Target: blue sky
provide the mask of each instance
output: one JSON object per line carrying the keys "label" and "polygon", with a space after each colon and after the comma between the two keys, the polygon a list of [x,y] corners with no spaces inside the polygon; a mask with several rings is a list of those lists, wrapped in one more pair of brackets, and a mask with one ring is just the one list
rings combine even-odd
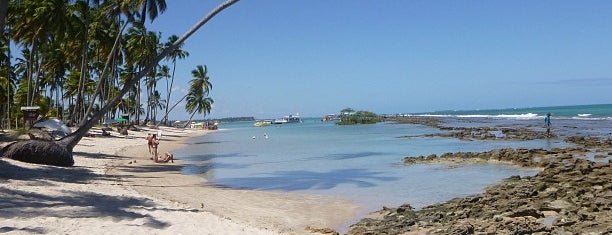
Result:
{"label": "blue sky", "polygon": [[[271,118],[297,113],[306,117],[316,117],[335,112],[347,107],[383,113],[424,112],[440,110],[456,110],[612,103],[612,1],[407,1],[317,0],[297,1],[265,0],[255,1],[243,0],[225,10],[186,41],[184,48],[192,55],[177,64],[176,87],[171,104],[184,93],[196,65],[207,65],[213,88],[210,95],[215,101],[210,117],[251,116],[258,118]],[[167,1],[168,9],[149,26],[150,30],[161,31],[163,40],[173,34],[181,35],[220,1],[182,0]],[[171,115],[171,119],[188,119],[182,105]]]}

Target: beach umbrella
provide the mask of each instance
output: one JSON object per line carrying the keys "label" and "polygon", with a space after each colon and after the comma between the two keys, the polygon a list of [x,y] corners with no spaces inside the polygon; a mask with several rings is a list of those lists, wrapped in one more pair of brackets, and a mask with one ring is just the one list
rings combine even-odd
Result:
{"label": "beach umbrella", "polygon": [[64,124],[61,120],[55,119],[49,119],[44,121],[40,122],[34,124],[33,127],[42,128],[46,128],[54,131],[58,131],[63,133],[67,135],[71,133],[71,129]]}

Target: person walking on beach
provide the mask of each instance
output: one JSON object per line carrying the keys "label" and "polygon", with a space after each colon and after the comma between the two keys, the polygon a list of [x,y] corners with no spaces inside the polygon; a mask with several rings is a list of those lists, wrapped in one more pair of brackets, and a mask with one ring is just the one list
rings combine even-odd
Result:
{"label": "person walking on beach", "polygon": [[549,113],[548,112],[544,120],[546,129],[546,132],[547,138],[550,137],[551,119],[550,121],[551,117],[551,114]]}
{"label": "person walking on beach", "polygon": [[157,134],[153,134],[150,140],[151,155],[152,155],[151,159],[155,161],[153,162],[158,162],[158,149],[159,141],[157,138]]}
{"label": "person walking on beach", "polygon": [[151,142],[152,135],[149,133],[146,138],[148,146],[149,153],[152,154],[152,147],[151,149],[152,145],[152,140]]}

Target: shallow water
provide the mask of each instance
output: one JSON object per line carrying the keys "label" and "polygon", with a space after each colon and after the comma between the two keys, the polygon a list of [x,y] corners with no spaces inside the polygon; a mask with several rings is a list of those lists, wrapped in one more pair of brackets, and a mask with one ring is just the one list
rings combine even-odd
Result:
{"label": "shallow water", "polygon": [[513,175],[534,175],[537,171],[501,164],[472,165],[456,167],[442,165],[424,165],[404,166],[401,161],[404,157],[464,151],[477,152],[506,147],[551,148],[568,146],[561,140],[510,141],[463,141],[452,138],[427,138],[418,136],[439,132],[440,130],[419,125],[382,123],[373,125],[339,126],[308,118],[304,123],[275,125],[264,127],[253,127],[251,123],[238,123],[222,124],[219,130],[203,137],[191,139],[188,147],[177,151],[176,155],[189,161],[183,169],[184,174],[198,174],[215,184],[236,188],[282,191],[324,195],[352,200],[362,207],[358,217],[380,209],[384,206],[398,206],[407,202],[416,208],[457,197],[478,193],[485,187]]}

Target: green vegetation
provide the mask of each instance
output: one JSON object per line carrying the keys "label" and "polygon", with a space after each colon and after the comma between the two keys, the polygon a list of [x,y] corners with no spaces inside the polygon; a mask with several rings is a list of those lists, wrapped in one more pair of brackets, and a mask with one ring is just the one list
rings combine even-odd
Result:
{"label": "green vegetation", "polygon": [[[160,33],[148,30],[145,23],[154,19],[166,9],[165,0],[110,0],[100,1],[78,0],[30,0],[10,1],[2,0],[0,6],[0,83],[0,125],[10,129],[23,127],[21,106],[39,106],[42,116],[54,116],[68,124],[79,126],[73,133],[57,141],[21,141],[6,147],[3,156],[27,156],[29,162],[65,166],[73,166],[72,150],[93,126],[108,118],[116,119],[120,115],[127,115],[133,120],[156,123],[158,111],[166,114],[162,121],[167,122],[169,97],[173,81],[174,67],[178,59],[185,58],[188,54],[181,50],[183,43],[201,27],[222,11],[240,0],[227,0],[212,9],[180,37],[172,36],[164,43]],[[186,109],[191,113],[208,114],[213,100],[208,97],[208,91],[211,87],[206,74],[206,67],[197,66],[187,99]],[[166,80],[166,100],[159,91],[158,82]],[[53,151],[40,151],[33,154],[31,148],[53,149]],[[146,100],[143,105],[140,100]]]}
{"label": "green vegetation", "polygon": [[[180,60],[188,57],[189,53],[182,49],[184,41],[202,25],[219,12],[238,0],[226,1],[213,10],[182,37],[171,35],[165,42],[162,33],[147,29],[147,21],[152,22],[166,10],[166,0],[106,0],[102,1],[76,0],[23,0],[19,1],[3,1],[0,5],[0,29],[3,35],[0,39],[0,114],[0,126],[11,129],[23,127],[21,106],[39,106],[41,115],[60,119],[66,123],[80,126],[92,118],[94,113],[102,111],[102,118],[95,118],[98,123],[127,114],[131,119],[154,124],[158,122],[169,123],[167,117],[175,100],[171,100],[171,92],[173,88],[175,69]],[[196,78],[207,82],[192,82],[186,110],[191,113],[207,114],[212,100],[208,95],[210,84],[207,77],[198,78],[206,73],[206,67],[198,66]]]}
{"label": "green vegetation", "polygon": [[367,124],[374,124],[381,121],[380,117],[375,113],[368,111],[360,111],[354,112],[354,110],[350,108],[346,108],[341,111],[340,120],[341,121],[336,124],[340,125],[344,125]]}

